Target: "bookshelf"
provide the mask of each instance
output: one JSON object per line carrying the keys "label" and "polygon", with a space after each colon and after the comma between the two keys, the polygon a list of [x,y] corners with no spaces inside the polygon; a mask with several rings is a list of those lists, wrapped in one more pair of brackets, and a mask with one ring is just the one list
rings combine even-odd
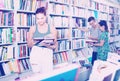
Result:
{"label": "bookshelf", "polygon": [[29,52],[30,52],[28,47],[27,46],[27,41],[26,43],[27,37],[27,31],[28,31],[30,26],[32,26],[35,22],[35,18],[34,14],[35,8],[36,0],[24,0],[26,1],[20,0],[1,0],[0,3],[0,80],[8,81],[9,80],[13,81],[14,80],[18,77],[23,73],[31,70],[30,64],[29,61]]}
{"label": "bookshelf", "polygon": [[[117,7],[116,4],[112,4],[106,0],[106,1],[100,0],[102,1],[92,0],[85,0],[87,1],[81,0],[1,0],[0,3],[0,53],[0,79],[2,79],[2,77],[7,77],[13,75],[17,75],[14,78],[21,76],[26,72],[32,71],[31,70],[31,69],[29,61],[30,48],[28,48],[27,43],[27,33],[30,27],[31,26],[35,24],[35,16],[34,14],[37,7],[43,6],[47,7],[47,13],[48,17],[47,22],[52,26],[50,27],[55,26],[57,30],[57,36],[58,46],[54,52],[53,59],[54,66],[65,63],[69,63],[76,62],[80,60],[84,60],[88,64],[91,60],[92,48],[88,46],[85,42],[87,38],[87,35],[89,35],[89,31],[88,33],[81,31],[76,28],[76,24],[80,26],[81,27],[89,27],[89,24],[87,24],[87,19],[89,16],[93,16],[99,21],[100,19],[104,19],[109,23],[110,31],[111,29],[110,38],[111,50],[116,52],[116,46],[119,47],[120,43],[119,39],[120,35],[120,11],[119,4]],[[14,67],[16,64],[16,68]]]}
{"label": "bookshelf", "polygon": [[50,23],[50,25],[56,27],[57,31],[57,37],[58,45],[58,49],[57,47],[55,52],[54,50],[53,60],[54,64],[55,65],[68,62],[70,60],[70,56],[69,58],[70,54],[69,55],[70,47],[70,38],[69,40],[70,34],[69,36],[70,32],[69,34],[70,30],[70,24],[69,26],[70,20],[69,22],[70,18],[69,9],[70,9],[69,2],[69,0],[62,0],[58,1],[54,0],[49,0],[47,1],[48,3],[48,7],[49,5],[48,9],[48,13],[49,19],[48,19]]}

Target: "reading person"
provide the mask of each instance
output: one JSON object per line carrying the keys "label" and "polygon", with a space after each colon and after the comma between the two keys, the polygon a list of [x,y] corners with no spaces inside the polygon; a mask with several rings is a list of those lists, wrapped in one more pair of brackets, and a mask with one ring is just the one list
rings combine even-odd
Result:
{"label": "reading person", "polygon": [[110,51],[109,44],[108,38],[109,40],[108,33],[108,28],[107,24],[105,20],[101,20],[99,23],[100,27],[99,27],[102,33],[101,34],[98,40],[98,43],[92,45],[97,46],[98,46],[98,52],[97,59],[99,59],[105,61],[106,61],[108,56],[108,52]]}
{"label": "reading person", "polygon": [[[94,17],[92,17],[92,16],[88,18],[88,21],[91,26],[91,28],[87,29],[89,28],[82,28],[78,27],[78,29],[80,29],[82,31],[86,32],[90,32],[90,36],[88,36],[89,39],[94,40],[98,40],[99,36],[100,36],[101,32],[99,28],[99,26],[97,22]],[[97,60],[97,47],[95,46],[93,46],[92,59],[92,65],[93,65],[95,60]]]}
{"label": "reading person", "polygon": [[[37,9],[35,14],[36,16],[36,25],[31,27],[30,28],[29,33],[28,31],[28,35],[27,39],[28,37],[27,43],[29,47],[33,47],[32,48],[30,55],[30,61],[32,68],[33,72],[40,72],[42,73],[51,71],[53,69],[52,65],[53,67],[53,49],[55,49],[57,45],[56,46],[57,37],[57,33],[55,27],[49,27],[51,26],[47,23],[46,22],[46,11],[45,7],[41,7]],[[48,39],[48,38],[52,40],[53,41],[52,44],[48,42],[45,41]]]}

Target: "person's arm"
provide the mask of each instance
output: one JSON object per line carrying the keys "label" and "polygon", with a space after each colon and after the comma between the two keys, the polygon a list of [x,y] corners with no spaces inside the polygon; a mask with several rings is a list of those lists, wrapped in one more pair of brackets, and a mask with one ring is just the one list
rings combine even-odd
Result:
{"label": "person's arm", "polygon": [[82,30],[80,31],[88,32],[89,30],[89,28],[87,28],[79,27],[76,23],[75,27],[76,25],[77,29]]}
{"label": "person's arm", "polygon": [[47,44],[43,43],[41,44],[49,48],[54,49],[57,47],[57,31],[55,27],[50,27],[51,34],[48,35],[43,38],[46,38],[51,37],[53,40],[54,44],[52,45]]}
{"label": "person's arm", "polygon": [[33,38],[32,39],[33,35],[33,32],[34,34],[35,28],[34,27],[30,27],[29,32],[27,34],[27,41],[28,47],[31,47],[35,44]]}
{"label": "person's arm", "polygon": [[51,28],[51,34],[52,34],[54,38],[54,42],[55,44],[51,46],[51,47],[55,49],[57,46],[57,31],[55,27],[53,25]]}
{"label": "person's arm", "polygon": [[93,40],[97,40],[99,39],[91,36],[88,36],[88,38]]}
{"label": "person's arm", "polygon": [[[99,29],[98,31],[97,34],[98,32],[98,37],[94,37],[90,35],[89,37],[88,35],[88,38],[94,40],[98,41],[98,38],[101,33]],[[90,33],[92,33],[94,31],[91,29],[90,28]],[[91,31],[91,30],[92,30],[92,31]]]}
{"label": "person's arm", "polygon": [[103,46],[105,41],[104,40],[100,40],[100,43],[92,44],[95,46]]}

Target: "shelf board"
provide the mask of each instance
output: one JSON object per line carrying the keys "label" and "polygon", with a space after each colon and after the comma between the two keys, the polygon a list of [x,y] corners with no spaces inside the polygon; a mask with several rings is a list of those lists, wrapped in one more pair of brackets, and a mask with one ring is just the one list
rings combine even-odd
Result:
{"label": "shelf board", "polygon": [[74,40],[79,39],[85,39],[85,37],[73,37],[72,39]]}
{"label": "shelf board", "polygon": [[13,28],[13,26],[0,26],[0,28]]}
{"label": "shelf board", "polygon": [[18,42],[18,45],[25,44],[27,44],[27,41],[22,41],[24,42]]}
{"label": "shelf board", "polygon": [[29,59],[31,57],[27,56],[25,57],[19,57],[18,59],[20,60],[25,59]]}
{"label": "shelf board", "polygon": [[29,26],[19,26],[16,28],[21,29],[29,29],[31,27]]}
{"label": "shelf board", "polygon": [[4,60],[0,61],[0,63],[7,62],[9,62],[9,60]]}
{"label": "shelf board", "polygon": [[51,1],[51,0],[48,2],[58,4],[65,5],[69,6],[69,3],[67,3],[56,1]]}
{"label": "shelf board", "polygon": [[12,45],[12,43],[1,43],[0,46],[7,46]]}
{"label": "shelf board", "polygon": [[76,48],[73,48],[73,50],[80,50],[84,48],[85,47],[80,47]]}
{"label": "shelf board", "polygon": [[66,14],[62,14],[50,13],[50,16],[59,16],[64,17],[68,17],[70,16]]}
{"label": "shelf board", "polygon": [[57,53],[69,51],[70,50],[58,50],[60,51],[54,52],[54,54]]}
{"label": "shelf board", "polygon": [[17,10],[18,13],[28,13],[35,14],[35,11],[23,10]]}
{"label": "shelf board", "polygon": [[99,10],[100,13],[104,13],[108,15],[108,12],[104,11],[101,11]]}
{"label": "shelf board", "polygon": [[99,11],[97,9],[89,8],[88,9],[88,10],[93,11]]}
{"label": "shelf board", "polygon": [[72,15],[72,18],[76,18],[85,19],[84,17],[80,16]]}
{"label": "shelf board", "polygon": [[86,9],[86,7],[84,6],[76,5],[72,4],[72,7],[77,7],[82,9]]}
{"label": "shelf board", "polygon": [[67,26],[59,26],[58,28],[58,26],[54,28],[59,29],[69,29],[69,27]]}
{"label": "shelf board", "polygon": [[59,41],[70,40],[68,38],[58,38],[57,41]]}
{"label": "shelf board", "polygon": [[14,11],[14,9],[10,9],[4,8],[0,8],[0,10],[5,11]]}

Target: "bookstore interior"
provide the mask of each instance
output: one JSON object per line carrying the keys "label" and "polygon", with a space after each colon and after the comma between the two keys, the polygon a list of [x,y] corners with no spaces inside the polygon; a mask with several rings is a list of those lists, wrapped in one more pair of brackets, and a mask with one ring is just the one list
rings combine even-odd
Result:
{"label": "bookstore interior", "polygon": [[[120,0],[0,0],[0,81],[120,81]],[[96,50],[95,52],[94,47]]]}

